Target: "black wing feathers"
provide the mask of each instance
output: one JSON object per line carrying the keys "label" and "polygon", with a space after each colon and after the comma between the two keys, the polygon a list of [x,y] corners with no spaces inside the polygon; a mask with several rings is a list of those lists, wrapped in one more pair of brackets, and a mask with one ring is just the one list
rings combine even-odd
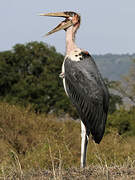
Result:
{"label": "black wing feathers", "polygon": [[91,57],[87,58],[85,58],[81,61],[76,62],[69,59],[65,59],[65,82],[66,90],[72,102],[75,106],[76,107],[81,118],[86,127],[87,133],[88,136],[91,133],[96,143],[100,143],[104,133],[107,116],[108,108],[109,96],[108,91],[105,85],[97,68],[95,63]]}

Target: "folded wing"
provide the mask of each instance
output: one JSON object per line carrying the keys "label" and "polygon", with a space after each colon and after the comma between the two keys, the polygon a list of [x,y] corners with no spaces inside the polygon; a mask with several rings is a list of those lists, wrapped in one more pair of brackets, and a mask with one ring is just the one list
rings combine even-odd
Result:
{"label": "folded wing", "polygon": [[74,104],[86,128],[86,132],[89,137],[90,132],[91,133],[96,143],[100,143],[104,133],[108,110],[109,98],[109,94],[107,89],[102,78],[92,57],[89,57],[77,62],[75,62],[68,58],[65,59],[64,67],[65,69],[65,85],[66,91],[73,104]]}

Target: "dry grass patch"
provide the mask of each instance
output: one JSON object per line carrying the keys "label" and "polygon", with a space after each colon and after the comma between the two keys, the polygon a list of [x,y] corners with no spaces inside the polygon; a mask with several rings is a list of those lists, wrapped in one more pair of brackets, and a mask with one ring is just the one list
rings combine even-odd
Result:
{"label": "dry grass patch", "polygon": [[104,178],[101,179],[116,177],[117,179],[117,174],[119,178],[124,177],[130,177],[134,176],[135,164],[135,136],[130,137],[125,137],[119,136],[117,132],[113,130],[112,132],[105,135],[100,145],[95,144],[90,138],[88,147],[87,160],[87,168],[83,170],[79,168],[80,166],[80,144],[81,140],[80,131],[80,124],[78,121],[74,121],[69,117],[67,116],[62,120],[53,115],[40,115],[30,112],[29,113],[29,109],[22,109],[18,107],[9,105],[4,103],[0,103],[0,111],[1,115],[0,120],[0,177],[13,179],[13,178],[36,179],[54,178],[57,179],[69,179],[68,173],[71,177],[71,179],[79,178],[86,179],[90,176],[91,178],[98,179],[100,175]]}

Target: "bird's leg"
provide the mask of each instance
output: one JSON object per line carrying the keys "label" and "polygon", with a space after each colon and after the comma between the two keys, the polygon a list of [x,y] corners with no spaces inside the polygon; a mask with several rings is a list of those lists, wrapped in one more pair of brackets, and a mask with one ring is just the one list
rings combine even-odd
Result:
{"label": "bird's leg", "polygon": [[88,136],[86,134],[86,128],[82,121],[81,122],[81,139],[82,137],[81,144],[81,168],[84,168],[86,164],[86,155],[88,140]]}

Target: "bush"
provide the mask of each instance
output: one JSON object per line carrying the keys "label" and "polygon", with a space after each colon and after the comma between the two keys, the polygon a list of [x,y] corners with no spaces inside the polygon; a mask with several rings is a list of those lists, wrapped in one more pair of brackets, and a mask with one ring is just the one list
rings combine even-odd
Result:
{"label": "bush", "polygon": [[120,111],[115,111],[111,116],[110,114],[108,120],[107,124],[107,127],[111,127],[112,128],[117,129],[118,134],[121,135],[126,135],[124,136],[131,135],[135,135],[135,108],[134,108],[129,111],[125,111],[124,109],[118,110]]}

